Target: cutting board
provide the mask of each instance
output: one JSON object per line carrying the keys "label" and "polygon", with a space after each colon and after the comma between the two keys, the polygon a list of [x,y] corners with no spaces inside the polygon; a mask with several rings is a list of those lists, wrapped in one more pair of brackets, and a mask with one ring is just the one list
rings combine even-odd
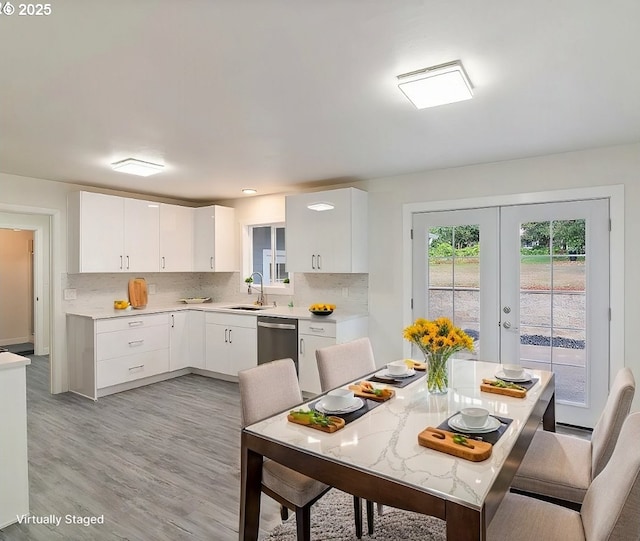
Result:
{"label": "cutting board", "polygon": [[373,388],[373,385],[369,382],[363,381],[358,384],[351,384],[348,388],[353,391],[355,396],[381,402],[388,400],[395,395],[395,391],[391,389],[386,388],[382,390],[384,394],[378,395],[372,392],[368,392],[368,389]]}
{"label": "cutting board", "polygon": [[290,415],[286,418],[291,422],[319,430],[325,432],[331,433],[337,431],[345,426],[345,420],[339,417],[335,416],[327,416],[330,423],[328,426],[324,426],[317,424],[310,423]]}
{"label": "cutting board", "polygon": [[454,433],[431,427],[429,427],[418,434],[418,443],[422,446],[437,450],[457,457],[472,461],[483,461],[490,457],[492,452],[492,444],[482,441],[475,440],[470,438],[466,440],[467,445],[458,444],[453,441]]}
{"label": "cutting board", "polygon": [[518,389],[499,387],[490,384],[493,380],[484,379],[480,386],[480,391],[486,392],[508,396],[519,398],[525,398],[527,393],[527,389]]}
{"label": "cutting board", "polygon": [[147,286],[145,278],[135,278],[129,280],[128,287],[129,302],[132,308],[144,308],[147,304]]}

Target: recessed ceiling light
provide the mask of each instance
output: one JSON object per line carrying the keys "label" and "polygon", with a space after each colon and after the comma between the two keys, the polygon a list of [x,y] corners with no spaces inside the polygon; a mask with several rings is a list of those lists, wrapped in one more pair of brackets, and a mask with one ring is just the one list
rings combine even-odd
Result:
{"label": "recessed ceiling light", "polygon": [[326,202],[316,202],[318,203],[309,204],[307,207],[308,209],[316,211],[324,211],[331,210],[335,208],[333,204]]}
{"label": "recessed ceiling light", "polygon": [[164,169],[164,165],[157,164],[143,161],[131,158],[110,164],[115,171],[141,176],[145,176],[144,177],[159,173]]}
{"label": "recessed ceiling light", "polygon": [[242,193],[248,195],[256,194],[257,192],[258,191],[254,189],[244,188],[246,189],[242,189]]}
{"label": "recessed ceiling light", "polygon": [[473,95],[472,85],[460,61],[455,61],[435,66],[426,68],[397,76],[399,82],[398,87],[415,106],[420,109],[471,99]]}

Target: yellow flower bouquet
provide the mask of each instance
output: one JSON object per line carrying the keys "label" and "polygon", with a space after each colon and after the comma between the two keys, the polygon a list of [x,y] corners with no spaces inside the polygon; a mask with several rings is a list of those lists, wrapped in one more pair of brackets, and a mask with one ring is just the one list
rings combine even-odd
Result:
{"label": "yellow flower bouquet", "polygon": [[473,351],[473,339],[458,327],[454,326],[451,320],[445,317],[441,317],[435,320],[430,321],[420,317],[411,325],[404,329],[403,334],[405,339],[417,345],[424,355],[427,363],[427,387],[429,392],[436,394],[445,394],[448,389],[448,378],[447,361],[452,354],[463,349]]}

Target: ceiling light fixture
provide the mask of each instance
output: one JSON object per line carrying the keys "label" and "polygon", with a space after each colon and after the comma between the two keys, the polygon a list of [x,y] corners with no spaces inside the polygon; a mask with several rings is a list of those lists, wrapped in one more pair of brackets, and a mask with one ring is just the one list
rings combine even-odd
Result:
{"label": "ceiling light fixture", "polygon": [[242,189],[242,193],[248,195],[252,195],[257,193],[257,190],[248,188],[244,188],[246,189]]}
{"label": "ceiling light fixture", "polygon": [[307,207],[308,209],[316,211],[322,211],[331,210],[335,208],[333,204],[325,202],[316,202],[318,203],[309,204]]}
{"label": "ceiling light fixture", "polygon": [[471,99],[473,95],[473,87],[460,61],[455,61],[418,70],[397,76],[399,88],[412,103],[419,109],[431,107]]}
{"label": "ceiling light fixture", "polygon": [[164,165],[157,164],[130,158],[110,164],[115,171],[146,177],[160,172],[164,169]]}

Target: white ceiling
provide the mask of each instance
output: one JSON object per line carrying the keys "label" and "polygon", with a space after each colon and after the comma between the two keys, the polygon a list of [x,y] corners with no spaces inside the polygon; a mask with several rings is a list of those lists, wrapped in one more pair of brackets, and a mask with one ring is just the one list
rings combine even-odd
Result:
{"label": "white ceiling", "polygon": [[[575,0],[524,2],[490,0],[54,0],[50,16],[33,17],[0,15],[0,172],[198,201],[240,197],[240,187],[255,187],[261,194],[282,192],[310,184],[331,184],[419,171],[640,141],[640,2],[636,0]],[[416,110],[396,87],[396,75],[457,59],[462,61],[475,87],[475,99],[432,109]],[[108,164],[129,157],[167,164],[165,172],[145,179],[111,171]]]}

